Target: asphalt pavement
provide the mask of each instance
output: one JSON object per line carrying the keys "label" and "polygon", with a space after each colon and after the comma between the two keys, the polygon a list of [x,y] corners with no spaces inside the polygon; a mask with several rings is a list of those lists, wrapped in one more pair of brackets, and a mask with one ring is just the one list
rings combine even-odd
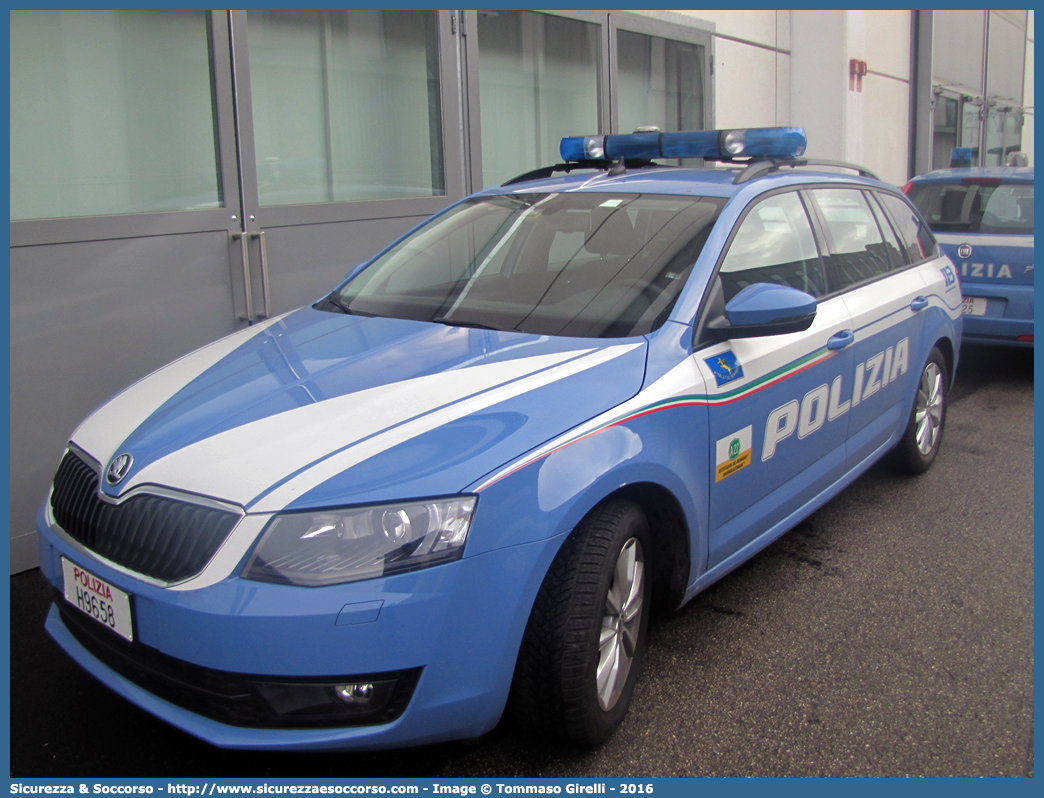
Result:
{"label": "asphalt pavement", "polygon": [[218,750],[168,726],[112,693],[73,663],[42,630],[50,596],[38,570],[11,578],[11,776],[357,777],[727,777],[828,776],[1033,777],[1033,745],[1033,351],[964,347],[940,456],[929,473],[910,479],[878,465],[801,525],[668,619],[653,622],[633,706],[622,728],[599,751],[579,753],[526,736],[508,719],[483,740],[390,752],[335,754],[280,754]]}

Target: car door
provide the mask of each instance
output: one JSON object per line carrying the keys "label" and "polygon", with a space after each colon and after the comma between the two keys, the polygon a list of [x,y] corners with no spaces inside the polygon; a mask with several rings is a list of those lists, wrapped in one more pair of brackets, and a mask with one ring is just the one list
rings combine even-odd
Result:
{"label": "car door", "polygon": [[[785,520],[840,477],[845,464],[851,353],[846,348],[851,325],[845,300],[839,296],[820,301],[813,324],[803,332],[730,340],[698,347],[696,360],[710,389],[708,417],[710,434],[709,545],[708,568],[715,567]],[[789,190],[766,196],[751,207],[737,225],[710,290],[722,292],[717,304],[726,303],[746,286],[764,282],[792,286],[817,297],[826,297],[826,283],[823,263],[803,197],[797,190]]]}

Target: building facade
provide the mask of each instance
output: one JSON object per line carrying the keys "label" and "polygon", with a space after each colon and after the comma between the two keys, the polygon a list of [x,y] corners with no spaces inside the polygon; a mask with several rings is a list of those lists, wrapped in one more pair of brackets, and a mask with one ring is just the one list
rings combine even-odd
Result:
{"label": "building facade", "polygon": [[11,11],[11,570],[35,566],[34,518],[72,427],[110,394],[181,355],[241,327],[318,299],[347,272],[429,215],[470,193],[557,160],[560,137],[657,125],[662,131],[796,125],[808,130],[808,155],[859,163],[894,184],[948,161],[953,147],[969,147],[979,163],[1003,163],[1019,151],[1033,163],[1033,12],[1019,11],[397,11]]}

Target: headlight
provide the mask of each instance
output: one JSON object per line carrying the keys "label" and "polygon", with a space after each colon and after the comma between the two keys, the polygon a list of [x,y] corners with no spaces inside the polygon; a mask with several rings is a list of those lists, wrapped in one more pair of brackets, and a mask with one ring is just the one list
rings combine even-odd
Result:
{"label": "headlight", "polygon": [[314,587],[369,579],[426,567],[458,559],[462,555],[477,497],[443,499],[365,507],[278,514],[268,525],[256,550],[245,567],[244,578]]}

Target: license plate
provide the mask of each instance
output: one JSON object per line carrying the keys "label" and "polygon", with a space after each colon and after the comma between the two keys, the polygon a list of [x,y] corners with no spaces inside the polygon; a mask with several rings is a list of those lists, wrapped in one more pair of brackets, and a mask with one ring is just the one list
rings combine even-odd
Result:
{"label": "license plate", "polygon": [[129,594],[108,583],[62,556],[65,597],[70,604],[128,640],[133,641],[133,628]]}
{"label": "license plate", "polygon": [[987,299],[980,297],[963,297],[963,314],[967,315],[984,316],[986,313]]}

